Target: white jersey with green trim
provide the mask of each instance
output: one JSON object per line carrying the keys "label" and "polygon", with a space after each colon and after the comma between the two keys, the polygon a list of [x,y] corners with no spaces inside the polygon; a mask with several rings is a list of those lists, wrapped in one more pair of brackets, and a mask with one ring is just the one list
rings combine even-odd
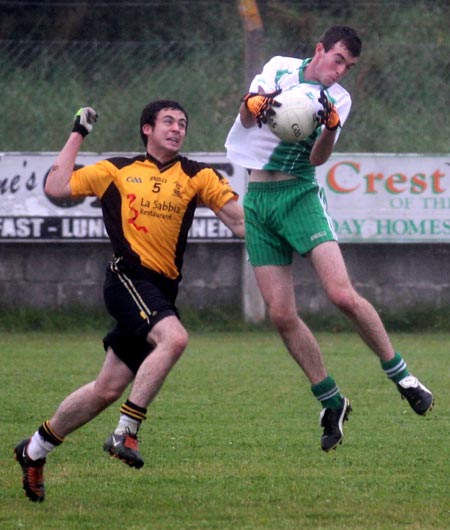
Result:
{"label": "white jersey with green trim", "polygon": [[[249,128],[244,128],[238,115],[228,134],[225,145],[228,158],[233,162],[247,169],[262,169],[287,173],[309,181],[315,179],[315,167],[310,164],[309,157],[314,142],[322,130],[320,126],[308,138],[295,144],[283,142],[275,136],[264,123],[260,129],[257,125]],[[318,111],[323,107],[317,102],[323,87],[320,83],[304,80],[304,70],[311,59],[301,59],[289,57],[276,56],[266,63],[262,72],[253,79],[249,91],[269,93],[279,89],[285,91],[297,87],[306,92],[315,103]],[[324,89],[330,101],[334,103],[339,114],[342,127],[351,109],[351,98],[349,93],[338,83]],[[335,140],[339,137],[339,129]]]}

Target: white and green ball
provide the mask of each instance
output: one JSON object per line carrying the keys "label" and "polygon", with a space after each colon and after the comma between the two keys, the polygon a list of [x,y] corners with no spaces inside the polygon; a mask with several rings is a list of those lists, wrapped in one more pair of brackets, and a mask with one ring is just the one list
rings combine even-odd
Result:
{"label": "white and green ball", "polygon": [[305,93],[299,89],[294,88],[280,93],[275,100],[281,103],[281,107],[272,107],[273,113],[269,113],[267,124],[269,128],[280,140],[290,143],[294,143],[305,140],[314,130],[318,125],[316,110],[312,96]]}

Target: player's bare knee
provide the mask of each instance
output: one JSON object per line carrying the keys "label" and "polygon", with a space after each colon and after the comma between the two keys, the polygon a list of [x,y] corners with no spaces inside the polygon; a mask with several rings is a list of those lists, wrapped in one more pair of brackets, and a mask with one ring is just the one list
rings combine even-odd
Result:
{"label": "player's bare knee", "polygon": [[338,309],[346,314],[351,315],[356,313],[359,303],[360,296],[352,289],[336,289],[328,293],[328,296],[330,300]]}
{"label": "player's bare knee", "polygon": [[93,387],[98,400],[102,402],[106,407],[114,402],[121,396],[127,385],[116,385],[112,384],[104,385],[97,384]]}
{"label": "player's bare knee", "polygon": [[179,358],[187,347],[189,336],[187,332],[184,328],[179,329],[170,339],[170,343],[172,355],[176,358]]}
{"label": "player's bare knee", "polygon": [[271,321],[276,328],[281,333],[285,330],[287,330],[296,325],[298,320],[298,316],[296,312],[292,314],[288,313],[284,310],[277,310],[273,308],[269,310],[269,314]]}

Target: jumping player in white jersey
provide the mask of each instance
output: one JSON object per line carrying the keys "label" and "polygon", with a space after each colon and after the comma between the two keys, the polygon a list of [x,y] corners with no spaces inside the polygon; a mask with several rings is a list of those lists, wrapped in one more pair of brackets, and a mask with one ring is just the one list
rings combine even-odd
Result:
{"label": "jumping player in white jersey", "polygon": [[[351,98],[348,92],[338,83],[357,62],[361,51],[361,41],[356,31],[348,26],[333,26],[323,34],[316,45],[313,57],[305,60],[288,57],[273,57],[251,83],[249,93],[243,98],[239,113],[225,141],[229,159],[249,170],[248,191],[244,199],[247,251],[271,319],[281,336],[289,352],[308,378],[313,394],[321,403],[320,423],[323,429],[321,448],[326,451],[336,448],[343,440],[343,425],[351,410],[350,402],[341,393],[334,379],[327,373],[322,353],[312,332],[298,316],[293,281],[293,252],[309,258],[328,297],[353,323],[360,336],[380,360],[382,368],[417,414],[424,415],[432,408],[434,400],[431,392],[410,373],[401,354],[395,351],[379,316],[373,306],[356,292],[350,281],[331,220],[327,211],[324,193],[316,181],[315,168],[328,160],[351,108]],[[296,87],[303,90],[316,102],[319,126],[307,139],[294,144],[281,142],[269,129],[266,124],[273,107],[279,105],[274,98],[281,92]]]}

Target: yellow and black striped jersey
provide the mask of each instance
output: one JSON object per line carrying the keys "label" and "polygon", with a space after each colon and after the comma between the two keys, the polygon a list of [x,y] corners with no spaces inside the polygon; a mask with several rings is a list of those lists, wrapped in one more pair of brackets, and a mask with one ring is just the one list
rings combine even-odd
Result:
{"label": "yellow and black striped jersey", "polygon": [[133,265],[140,265],[174,280],[181,279],[181,271],[188,233],[193,221],[195,208],[200,204],[208,207],[216,214],[229,200],[238,198],[226,179],[219,172],[212,168],[183,156],[178,156],[166,164],[162,164],[148,154],[132,158],[122,157],[110,158],[74,171],[71,176],[70,185],[73,196],[97,196],[101,202],[105,226],[114,249],[114,253],[123,257]]}

